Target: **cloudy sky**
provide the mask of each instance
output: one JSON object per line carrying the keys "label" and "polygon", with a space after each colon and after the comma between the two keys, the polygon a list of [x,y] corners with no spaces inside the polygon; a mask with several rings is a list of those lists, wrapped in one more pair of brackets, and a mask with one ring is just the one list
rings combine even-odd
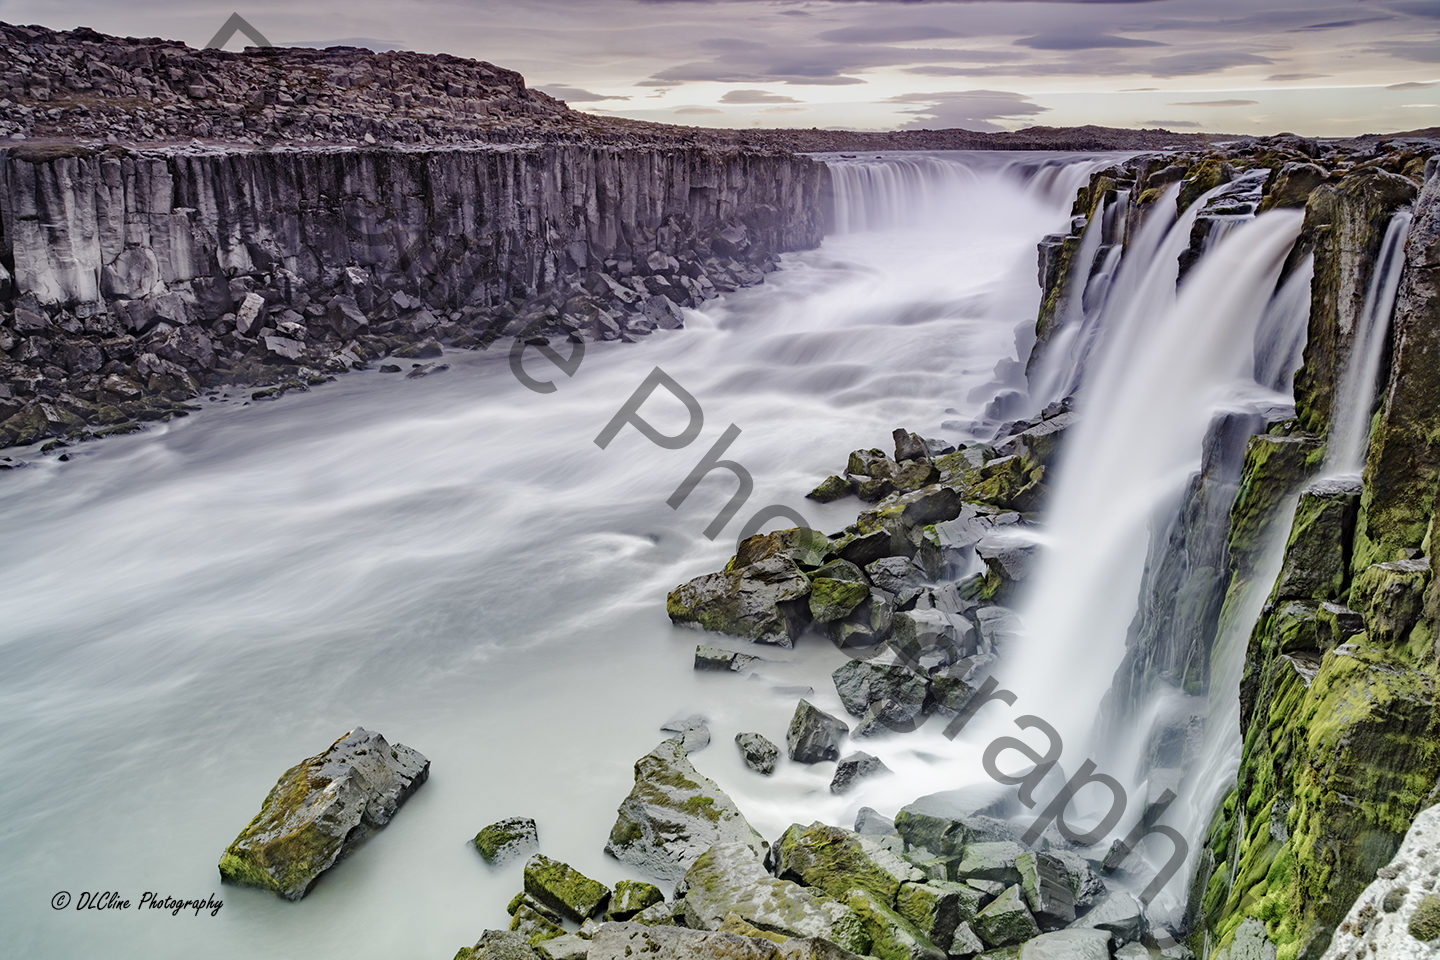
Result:
{"label": "cloudy sky", "polygon": [[203,46],[234,10],[275,43],[346,43],[475,57],[520,70],[532,84],[584,110],[671,122],[723,126],[811,126],[873,129],[956,126],[982,130],[1091,123],[1248,133],[1291,131],[1315,135],[1348,135],[1440,125],[1440,0],[719,0],[131,0],[0,0],[0,20],[62,28],[85,25],[113,34],[170,37]]}

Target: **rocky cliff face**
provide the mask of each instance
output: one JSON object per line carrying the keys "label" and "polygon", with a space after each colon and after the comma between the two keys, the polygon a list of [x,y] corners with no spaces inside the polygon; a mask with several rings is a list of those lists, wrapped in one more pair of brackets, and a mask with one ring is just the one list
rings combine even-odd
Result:
{"label": "rocky cliff face", "polygon": [[[1157,527],[1139,616],[1107,710],[1116,711],[1158,672],[1191,694],[1207,690],[1210,647],[1225,629],[1251,632],[1239,691],[1210,691],[1211,698],[1239,694],[1244,745],[1239,778],[1206,835],[1192,901],[1193,945],[1225,960],[1319,958],[1356,897],[1394,855],[1417,812],[1434,799],[1440,764],[1440,683],[1435,639],[1440,600],[1431,544],[1440,471],[1440,401],[1436,378],[1440,331],[1440,186],[1433,144],[1400,144],[1359,154],[1303,143],[1261,143],[1258,149],[1168,158],[1165,168],[1145,156],[1098,174],[1076,202],[1077,230],[1041,246],[1042,277],[1050,282],[1039,323],[1042,353],[1079,278],[1061,263],[1078,250],[1082,230],[1104,200],[1130,202],[1133,221],[1179,178],[1181,206],[1214,189],[1197,219],[1189,257],[1197,257],[1213,222],[1235,214],[1235,208],[1305,207],[1304,228],[1290,265],[1313,256],[1307,348],[1294,378],[1295,411],[1241,424],[1217,421],[1212,446],[1223,453],[1251,433],[1241,464],[1229,455],[1211,455],[1169,524]],[[1414,212],[1363,478],[1322,478],[1336,399],[1387,224],[1403,208]],[[1275,582],[1257,582],[1265,540],[1288,529],[1283,566]],[[1238,623],[1244,594],[1259,588],[1269,594],[1257,623]],[[1218,504],[1230,503],[1226,535],[1212,537]]]}
{"label": "rocky cliff face", "polygon": [[818,245],[830,205],[827,169],[805,158],[702,148],[636,149],[555,145],[531,148],[218,150],[214,149],[11,151],[0,153],[0,381],[0,441],[19,444],[164,414],[208,384],[227,382],[304,382],[430,339],[471,347],[507,334],[616,339],[681,324],[679,308],[763,278],[780,252]]}

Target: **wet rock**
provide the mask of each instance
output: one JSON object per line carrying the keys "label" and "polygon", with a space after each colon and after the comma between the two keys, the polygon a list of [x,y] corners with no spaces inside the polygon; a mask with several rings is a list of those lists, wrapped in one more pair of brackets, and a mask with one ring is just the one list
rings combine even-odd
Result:
{"label": "wet rock", "polygon": [[946,882],[934,883],[905,882],[896,895],[895,911],[918,928],[930,941],[943,949],[951,943],[960,924],[971,919],[977,911],[973,897],[968,894],[962,896],[963,886]]}
{"label": "wet rock", "polygon": [[905,461],[928,459],[929,453],[925,440],[919,436],[902,428],[897,428],[892,432],[895,445],[895,459],[897,463]]}
{"label": "wet rock", "polygon": [[937,947],[916,927],[896,912],[871,891],[860,887],[849,891],[845,902],[859,915],[867,936],[871,942],[870,953],[878,957],[888,957],[900,960],[945,960],[945,954]]}
{"label": "wet rock", "polygon": [[865,953],[870,945],[858,916],[850,908],[791,881],[771,876],[765,869],[756,850],[741,844],[721,843],[702,854],[686,874],[676,896],[683,896],[686,925],[698,930],[716,930],[731,914],[758,928],[793,937],[821,937],[845,949]]}
{"label": "wet rock", "polygon": [[805,496],[820,503],[829,503],[852,494],[852,484],[850,480],[836,475],[830,475]]}
{"label": "wet rock", "polygon": [[1275,590],[1276,599],[1308,599],[1327,601],[1342,599],[1348,589],[1349,553],[1361,491],[1359,479],[1322,479],[1309,485],[1302,494],[1296,509],[1281,571]]}
{"label": "wet rock", "polygon": [[1111,956],[1108,934],[1102,931],[1082,930],[1064,930],[1044,934],[1023,944],[1020,951],[1019,960],[1110,960]]}
{"label": "wet rock", "polygon": [[969,922],[959,924],[955,931],[948,949],[948,954],[954,958],[965,958],[974,956],[981,953],[985,950],[985,945],[975,933]]}
{"label": "wet rock", "polygon": [[488,864],[497,865],[507,862],[519,855],[538,848],[538,834],[535,821],[529,818],[517,817],[502,820],[487,826],[477,833],[473,840],[474,845]]}
{"label": "wet rock", "polygon": [[867,565],[864,571],[873,585],[895,595],[897,604],[904,606],[919,595],[925,585],[925,578],[922,572],[910,558],[901,556],[881,558]]}
{"label": "wet rock", "polygon": [[911,729],[924,710],[928,694],[927,679],[906,666],[851,660],[835,670],[832,676],[838,694],[847,711],[853,716],[867,719],[870,732],[879,732],[885,729],[902,730]]}
{"label": "wet rock", "polygon": [[967,843],[960,861],[955,868],[956,878],[962,880],[978,879],[1003,883],[1007,885],[1021,883],[1022,875],[1017,862],[1027,851],[1018,843],[1002,840]]}
{"label": "wet rock", "polygon": [[1375,879],[1358,897],[1342,922],[1322,960],[1346,960],[1353,957],[1374,957],[1378,960],[1431,960],[1440,950],[1440,890],[1436,887],[1440,872],[1440,806],[1432,806],[1420,812],[1415,818],[1393,859],[1379,870]]}
{"label": "wet rock", "polygon": [[1040,933],[1039,927],[1025,905],[1020,887],[1013,884],[978,913],[970,923],[975,932],[986,945],[992,947],[1001,947],[1019,944],[1037,937]]}
{"label": "wet rock", "polygon": [[667,611],[672,621],[784,647],[792,646],[804,624],[805,599],[810,591],[809,582],[794,561],[785,556],[772,556],[729,571],[704,575],[679,586],[667,596]]}
{"label": "wet rock", "polygon": [[839,579],[816,576],[810,583],[809,609],[812,620],[816,623],[827,623],[844,619],[863,602],[869,594],[869,586],[862,581]]}
{"label": "wet rock", "polygon": [[754,565],[764,560],[778,557],[787,558],[804,568],[817,568],[826,562],[831,546],[829,539],[819,532],[804,528],[789,528],[782,530],[755,535],[744,540],[738,545],[732,568],[737,570]]}
{"label": "wet rock", "polygon": [[788,828],[774,846],[775,875],[819,890],[838,900],[843,900],[851,889],[860,888],[872,892],[886,905],[893,904],[902,882],[921,879],[915,868],[874,837],[815,822],[807,826],[796,824]]}
{"label": "wet rock", "polygon": [[388,824],[398,809],[428,777],[429,761],[415,750],[401,744],[390,745],[382,735],[357,727],[332,744],[324,753],[306,759],[284,773],[264,801],[260,812],[228,847],[218,866],[223,881],[268,889],[289,900],[301,899],[319,877],[372,833]]}
{"label": "wet rock", "polygon": [[841,794],[848,792],[861,780],[890,773],[890,769],[878,758],[870,754],[858,751],[840,759],[830,784],[830,793]]}
{"label": "wet rock", "polygon": [[895,834],[895,825],[893,820],[880,814],[870,807],[862,807],[857,813],[854,828],[855,833],[878,835],[890,835]]}
{"label": "wet rock", "polygon": [[661,731],[673,735],[680,740],[687,754],[694,754],[710,744],[711,738],[705,717],[697,715],[691,715],[686,717],[672,719],[661,726]]}
{"label": "wet rock", "polygon": [[742,754],[743,761],[748,768],[767,776],[774,771],[779,752],[778,746],[759,733],[743,732],[736,735],[735,740]]}
{"label": "wet rock", "polygon": [[518,899],[511,904],[511,923],[508,929],[523,936],[532,947],[543,941],[564,935],[565,931],[558,915],[528,898]]}
{"label": "wet rock", "polygon": [[926,669],[952,664],[976,652],[976,627],[967,618],[934,608],[922,608],[918,605],[914,610],[897,613],[893,618],[891,647],[911,666]]}
{"label": "wet rock", "polygon": [[1016,858],[1015,863],[1020,873],[1022,890],[1031,912],[1042,930],[1057,930],[1076,920],[1075,897],[1071,878],[1063,861],[1049,854],[1035,851],[1026,851]]}
{"label": "wet rock", "polygon": [[454,960],[536,960],[538,955],[531,947],[526,937],[521,933],[487,930],[473,947],[462,948],[456,955]]}
{"label": "wet rock", "polygon": [[1386,645],[1403,643],[1420,616],[1425,589],[1430,577],[1429,561],[1425,557],[1370,565],[1357,577],[1351,593],[1351,604],[1361,616],[1370,641]]}
{"label": "wet rock", "polygon": [[1098,929],[1108,932],[1116,944],[1141,940],[1148,931],[1148,922],[1142,905],[1131,894],[1116,891],[1105,895],[1087,912],[1071,925],[1071,929]]}
{"label": "wet rock", "polygon": [[848,727],[840,720],[820,710],[802,698],[798,704],[787,732],[787,753],[792,760],[804,763],[814,763],[839,758],[839,743],[848,732]]}
{"label": "wet rock", "polygon": [[678,879],[700,854],[717,842],[739,842],[761,850],[763,841],[723,791],[691,766],[680,740],[666,740],[635,764],[635,786],[620,806],[605,849],[619,860],[661,879]]}
{"label": "wet rock", "polygon": [[615,885],[605,916],[607,920],[620,921],[629,920],[642,911],[664,901],[664,896],[661,890],[654,885],[642,881],[622,880]]}
{"label": "wet rock", "polygon": [[708,645],[697,645],[694,660],[694,669],[698,671],[718,671],[741,672],[762,659],[753,655],[743,654]]}
{"label": "wet rock", "polygon": [[577,922],[600,915],[610,898],[610,890],[604,885],[585,876],[567,864],[536,853],[526,863],[524,869],[524,891],[539,903],[564,917]]}
{"label": "wet rock", "polygon": [[783,956],[777,944],[765,939],[750,938],[727,932],[712,932],[667,926],[649,926],[633,923],[606,923],[601,926],[589,943],[588,960],[631,960],[635,957],[643,957],[649,960],[695,960],[699,958],[715,958],[719,960],[779,960]]}
{"label": "wet rock", "polygon": [[841,650],[873,647],[891,634],[895,609],[894,602],[887,596],[872,588],[870,595],[845,619],[829,624],[829,635]]}

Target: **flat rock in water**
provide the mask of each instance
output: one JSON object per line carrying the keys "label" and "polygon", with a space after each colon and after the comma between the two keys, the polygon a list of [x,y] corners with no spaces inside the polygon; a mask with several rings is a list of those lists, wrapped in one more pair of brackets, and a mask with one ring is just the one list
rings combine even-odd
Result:
{"label": "flat rock in water", "polygon": [[302,898],[319,876],[364,839],[390,822],[396,811],[428,777],[429,760],[408,746],[388,743],[382,735],[357,727],[332,744],[324,753],[302,761],[284,773],[263,802],[261,811],[228,847],[219,864],[222,881],[265,888],[291,901]]}
{"label": "flat rock in water", "polygon": [[679,879],[703,852],[719,842],[738,842],[760,851],[764,842],[724,792],[693,767],[680,740],[670,738],[635,763],[635,787],[620,806],[605,849],[615,857],[653,876],[669,880]]}

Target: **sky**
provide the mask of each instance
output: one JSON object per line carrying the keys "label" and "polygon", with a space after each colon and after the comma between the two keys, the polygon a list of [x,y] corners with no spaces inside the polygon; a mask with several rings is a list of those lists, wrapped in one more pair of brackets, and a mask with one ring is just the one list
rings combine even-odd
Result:
{"label": "sky", "polygon": [[169,37],[202,47],[235,11],[275,44],[343,44],[470,56],[522,72],[530,84],[589,112],[704,126],[821,127],[874,130],[955,127],[984,131],[1087,124],[1194,131],[1342,136],[1440,126],[1440,0],[738,0],[221,0],[0,0],[0,20],[62,29],[85,25],[110,34]]}

